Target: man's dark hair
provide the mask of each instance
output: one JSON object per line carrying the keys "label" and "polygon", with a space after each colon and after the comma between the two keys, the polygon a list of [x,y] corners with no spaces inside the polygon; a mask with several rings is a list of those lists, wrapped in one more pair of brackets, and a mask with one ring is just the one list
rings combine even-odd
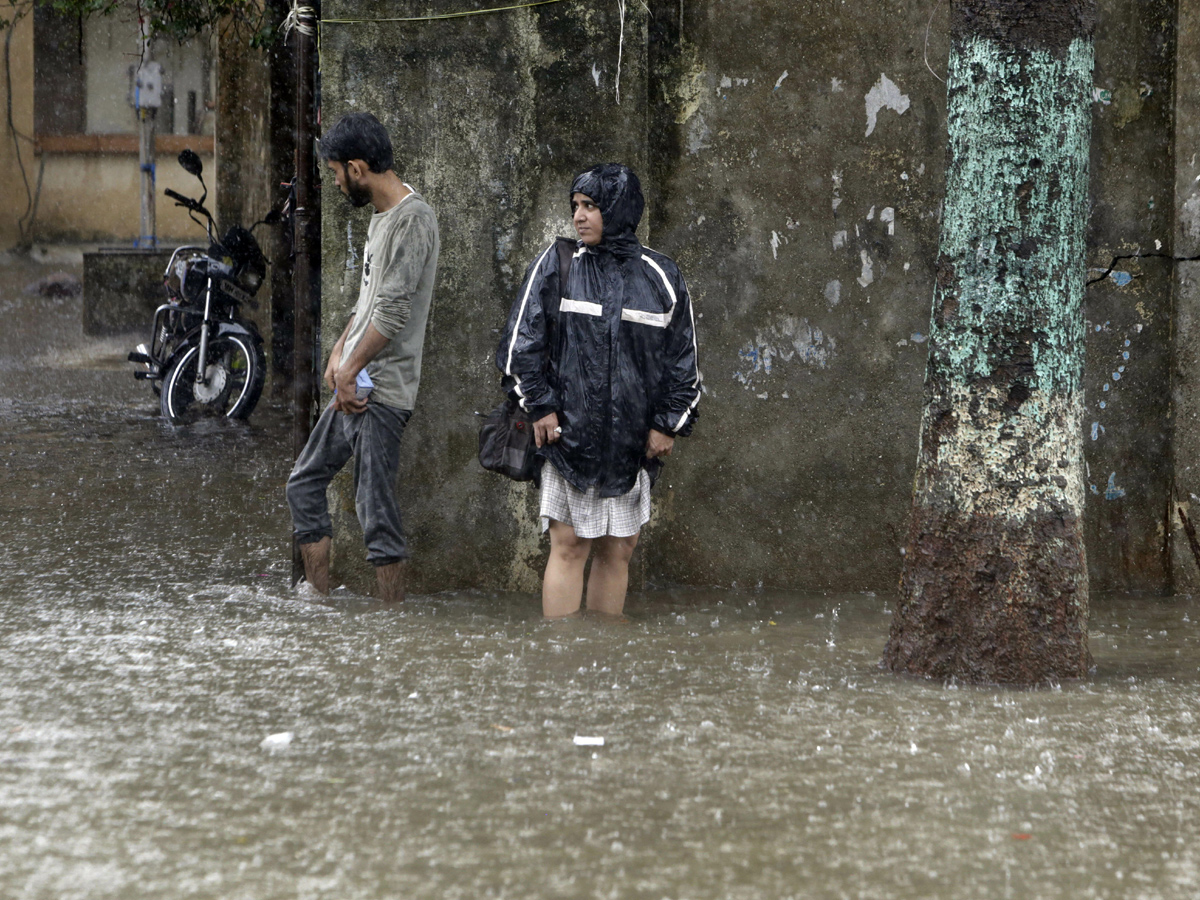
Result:
{"label": "man's dark hair", "polygon": [[360,159],[366,162],[370,171],[376,173],[386,172],[394,168],[394,156],[388,132],[374,115],[364,112],[344,114],[320,139],[320,154],[323,160],[345,164],[354,159]]}

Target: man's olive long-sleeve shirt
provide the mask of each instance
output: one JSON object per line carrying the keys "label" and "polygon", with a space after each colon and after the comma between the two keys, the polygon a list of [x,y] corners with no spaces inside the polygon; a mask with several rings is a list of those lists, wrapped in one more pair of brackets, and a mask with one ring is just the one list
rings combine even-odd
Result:
{"label": "man's olive long-sleeve shirt", "polygon": [[405,410],[414,408],[420,377],[424,336],[429,315],[440,247],[438,227],[434,211],[415,190],[393,208],[373,216],[369,224],[359,296],[353,321],[342,351],[342,361],[348,360],[370,324],[389,342],[365,368],[375,387],[370,401]]}

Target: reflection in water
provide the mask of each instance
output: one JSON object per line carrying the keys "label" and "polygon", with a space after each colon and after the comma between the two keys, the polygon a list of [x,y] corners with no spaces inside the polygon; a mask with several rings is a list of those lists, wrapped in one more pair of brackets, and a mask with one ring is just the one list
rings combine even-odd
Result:
{"label": "reflection in water", "polygon": [[[1036,693],[961,688],[894,679],[875,668],[890,618],[886,598],[692,590],[631,597],[628,622],[542,621],[532,595],[437,595],[391,610],[340,591],[325,606],[291,593],[283,483],[288,469],[287,425],[282,411],[263,407],[248,426],[216,422],[181,433],[161,424],[147,391],[103,360],[64,371],[22,365],[18,348],[0,346],[0,462],[4,475],[0,587],[0,898],[560,898],[1193,897],[1200,888],[1196,721],[1198,604],[1102,597],[1092,624],[1095,678]],[[576,745],[575,736],[604,737],[604,746]]]}

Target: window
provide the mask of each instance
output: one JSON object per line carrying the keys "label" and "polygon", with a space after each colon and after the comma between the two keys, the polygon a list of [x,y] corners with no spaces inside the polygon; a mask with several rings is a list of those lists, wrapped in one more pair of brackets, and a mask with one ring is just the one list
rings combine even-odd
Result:
{"label": "window", "polygon": [[[135,8],[131,6],[106,16],[95,15],[83,20],[40,5],[34,10],[35,130],[44,149],[75,150],[99,149],[136,151],[136,139],[126,148],[127,141],[78,140],[81,135],[136,135],[137,117],[129,102],[130,69],[141,60],[141,40]],[[166,38],[152,41],[147,57],[163,64],[163,101],[154,118],[157,135],[213,135],[214,57],[212,38],[197,38],[182,46]]]}

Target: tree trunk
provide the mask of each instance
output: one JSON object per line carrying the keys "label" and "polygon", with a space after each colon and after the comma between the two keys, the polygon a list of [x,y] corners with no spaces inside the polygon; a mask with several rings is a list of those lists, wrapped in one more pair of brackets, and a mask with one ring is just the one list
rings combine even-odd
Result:
{"label": "tree trunk", "polygon": [[955,0],[952,15],[952,45],[948,76],[948,172],[933,309],[920,448],[898,608],[882,663],[894,672],[979,683],[1033,684],[1086,675],[1091,662],[1087,644],[1087,569],[1082,533],[1084,498],[1082,443],[1083,297],[1095,11],[1095,0]]}

